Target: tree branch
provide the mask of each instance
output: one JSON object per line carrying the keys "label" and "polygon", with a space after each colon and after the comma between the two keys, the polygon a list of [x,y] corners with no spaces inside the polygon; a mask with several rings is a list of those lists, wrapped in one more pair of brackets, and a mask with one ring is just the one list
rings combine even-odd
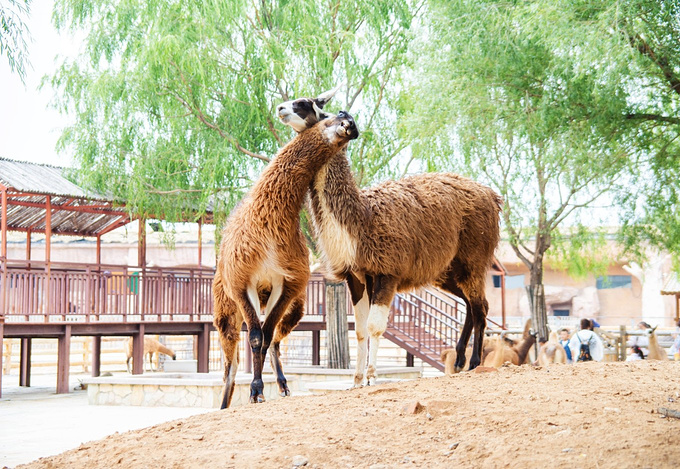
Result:
{"label": "tree branch", "polygon": [[658,66],[670,86],[671,90],[680,95],[680,80],[674,72],[673,68],[669,63],[667,58],[656,54],[652,47],[638,34],[634,35],[627,34],[628,39],[632,47],[638,50],[643,55],[649,58],[654,64]]}
{"label": "tree branch", "polygon": [[652,121],[663,122],[673,124],[680,124],[680,118],[659,115],[655,114],[643,113],[632,113],[624,115],[627,120],[647,120]]}

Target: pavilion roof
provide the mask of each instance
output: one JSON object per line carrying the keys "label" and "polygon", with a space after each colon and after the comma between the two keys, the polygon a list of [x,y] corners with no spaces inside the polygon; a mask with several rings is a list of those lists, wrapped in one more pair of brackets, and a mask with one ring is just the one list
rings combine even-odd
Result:
{"label": "pavilion roof", "polygon": [[680,276],[675,274],[670,274],[663,287],[661,291],[661,295],[676,295],[680,294]]}
{"label": "pavilion roof", "polygon": [[109,232],[130,222],[134,219],[127,210],[124,202],[114,201],[109,197],[84,189],[66,178],[69,168],[18,161],[0,157],[0,190],[7,192],[7,230],[40,233],[46,233],[46,208],[49,200],[52,209],[50,223],[52,234],[58,235],[89,236],[98,236]]}

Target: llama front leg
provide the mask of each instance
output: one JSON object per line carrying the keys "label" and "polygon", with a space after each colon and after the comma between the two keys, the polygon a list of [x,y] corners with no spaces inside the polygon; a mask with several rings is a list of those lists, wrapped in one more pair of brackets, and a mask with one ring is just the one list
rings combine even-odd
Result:
{"label": "llama front leg", "polygon": [[370,294],[373,292],[366,286],[366,282],[372,285],[372,277],[364,275],[364,279],[363,283],[356,275],[349,271],[345,277],[350,293],[355,315],[355,331],[357,339],[357,357],[355,366],[354,383],[353,387],[360,387],[363,383],[364,374],[366,366],[368,331],[367,324],[370,305]]}
{"label": "llama front leg", "polygon": [[363,384],[364,373],[366,369],[366,363],[368,347],[368,322],[370,305],[368,292],[365,290],[360,300],[354,305],[355,319],[355,330],[357,341],[357,355],[354,378],[354,387],[359,387]]}
{"label": "llama front leg", "polygon": [[368,385],[375,384],[377,379],[376,372],[377,357],[380,339],[386,329],[389,317],[390,310],[390,306],[396,292],[397,281],[394,277],[382,275],[374,277],[372,300],[369,311],[368,322],[367,327],[370,338],[369,355],[369,361],[366,376]]}

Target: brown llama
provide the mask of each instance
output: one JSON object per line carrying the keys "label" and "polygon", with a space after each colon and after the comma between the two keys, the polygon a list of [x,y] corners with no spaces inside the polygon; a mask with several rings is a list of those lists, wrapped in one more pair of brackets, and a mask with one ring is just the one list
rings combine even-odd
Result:
{"label": "brown llama", "polygon": [[[460,371],[466,364],[466,347],[473,329],[475,334],[470,370],[479,365],[488,305],[485,295],[486,276],[499,240],[499,216],[501,199],[493,190],[472,180],[450,173],[428,173],[382,183],[367,189],[357,187],[345,151],[339,151],[317,174],[310,186],[310,210],[315,234],[329,272],[336,277],[347,281],[355,311],[358,348],[354,381],[356,386],[362,384],[366,367],[367,339],[370,335],[370,354],[366,375],[368,384],[375,380],[379,341],[387,325],[390,305],[396,292],[432,284],[464,299],[468,313],[456,349],[455,371]],[[315,99],[303,98],[281,104],[277,108],[280,120],[299,132],[329,116],[321,110],[331,97],[326,93]]]}
{"label": "brown llama", "polygon": [[[148,355],[150,370],[153,371],[153,354],[164,354],[170,357],[174,360],[176,360],[176,355],[174,351],[160,343],[158,340],[148,337],[144,337],[143,357]],[[127,361],[126,361],[128,373],[131,373],[131,362],[133,354],[133,339],[131,336],[127,345]]]}
{"label": "brown llama", "polygon": [[665,349],[659,344],[657,335],[654,333],[658,326],[646,330],[649,335],[649,343],[648,347],[649,353],[646,359],[655,360],[668,360],[668,355]]}
{"label": "brown llama", "polygon": [[[354,120],[349,114],[342,112],[336,117],[325,120],[298,135],[282,149],[267,166],[251,190],[231,214],[223,230],[219,258],[213,285],[215,325],[219,332],[225,359],[225,388],[221,408],[228,407],[232,398],[238,361],[238,344],[241,326],[245,320],[248,330],[248,340],[253,353],[253,380],[251,384],[250,402],[264,402],[262,370],[267,350],[272,346],[271,360],[277,375],[277,382],[282,395],[290,395],[278,355],[279,343],[295,326],[303,316],[306,288],[309,276],[308,250],[300,227],[299,216],[306,194],[316,172],[333,156],[359,135]],[[264,309],[264,323],[260,321],[261,305],[260,296],[268,296]]]}
{"label": "brown llama", "polygon": [[494,367],[498,368],[507,362],[518,366],[524,364],[528,363],[530,349],[536,343],[536,335],[532,334],[530,329],[532,321],[528,320],[525,325],[523,333],[522,340],[518,342],[510,342],[511,346],[506,339],[501,340],[500,334],[487,350],[487,352],[483,362],[484,366]]}
{"label": "brown llama", "polygon": [[554,363],[567,364],[567,357],[566,352],[562,345],[559,342],[557,332],[551,331],[547,342],[541,345],[538,356],[538,364],[541,366],[547,366],[550,364]]}

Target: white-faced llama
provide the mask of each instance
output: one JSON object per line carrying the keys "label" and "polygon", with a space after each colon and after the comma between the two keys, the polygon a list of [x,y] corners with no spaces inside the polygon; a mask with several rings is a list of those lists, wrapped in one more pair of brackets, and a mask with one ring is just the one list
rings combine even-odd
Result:
{"label": "white-faced llama", "polygon": [[[279,343],[295,326],[303,315],[306,287],[309,277],[308,251],[299,225],[299,216],[305,196],[316,172],[332,157],[359,135],[354,120],[349,114],[341,112],[335,117],[323,121],[298,135],[282,149],[269,164],[251,190],[231,214],[223,231],[217,268],[213,284],[214,306],[214,321],[219,333],[225,360],[225,389],[221,408],[228,407],[232,399],[238,360],[238,345],[242,323],[247,323],[249,343],[253,353],[253,379],[250,392],[250,402],[264,402],[262,369],[267,351],[271,344],[271,357],[281,395],[290,395],[282,370],[278,352]],[[264,304],[265,323],[260,322],[261,300]]]}
{"label": "white-faced llama", "polygon": [[[469,369],[479,366],[488,305],[485,295],[485,280],[499,237],[499,218],[501,199],[491,188],[452,173],[428,173],[385,182],[366,189],[357,188],[345,151],[339,151],[318,172],[310,185],[310,209],[316,236],[328,269],[333,276],[347,280],[355,310],[358,351],[354,381],[357,386],[363,382],[365,367],[368,384],[377,377],[375,368],[379,341],[387,325],[390,305],[395,293],[430,284],[440,287],[460,297],[465,301],[468,313],[456,349],[455,371],[460,371],[466,364],[465,350],[474,326],[474,346]],[[300,98],[277,106],[278,116],[282,122],[301,132],[330,115],[321,110],[331,97],[325,92],[320,98]],[[366,369],[367,337],[370,337],[370,357]]]}

